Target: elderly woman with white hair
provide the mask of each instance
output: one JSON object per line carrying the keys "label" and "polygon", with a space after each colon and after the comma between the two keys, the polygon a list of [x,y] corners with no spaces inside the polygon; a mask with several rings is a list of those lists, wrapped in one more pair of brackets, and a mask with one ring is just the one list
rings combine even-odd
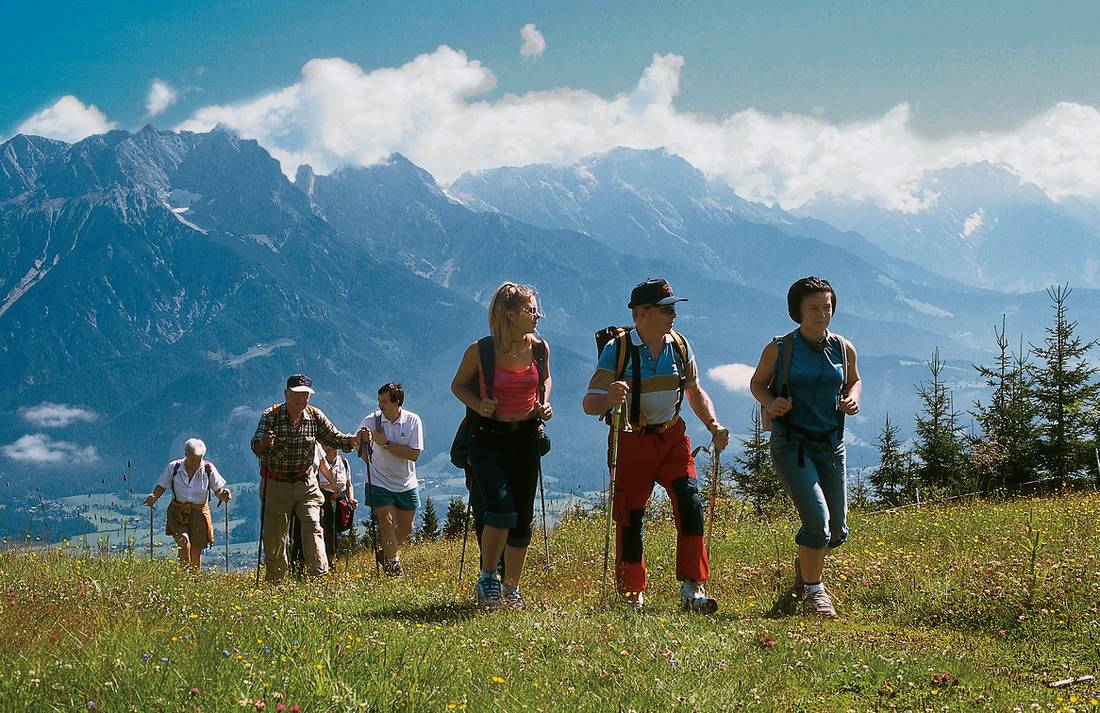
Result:
{"label": "elderly woman with white hair", "polygon": [[197,438],[190,438],[184,444],[184,458],[175,460],[169,463],[153,491],[146,499],[145,504],[151,508],[165,491],[171,490],[173,498],[168,507],[165,534],[173,536],[179,549],[178,555],[181,562],[189,563],[197,569],[201,566],[200,560],[202,550],[213,544],[214,536],[209,504],[209,493],[214,492],[217,498],[224,503],[233,497],[226,487],[226,482],[212,462],[205,460],[206,447],[204,442]]}

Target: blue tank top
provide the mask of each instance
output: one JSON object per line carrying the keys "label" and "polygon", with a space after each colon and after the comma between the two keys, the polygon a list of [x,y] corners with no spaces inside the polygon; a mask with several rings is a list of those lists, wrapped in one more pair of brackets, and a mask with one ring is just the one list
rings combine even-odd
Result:
{"label": "blue tank top", "polygon": [[[818,352],[797,332],[794,339],[794,347],[789,370],[789,392],[793,402],[790,418],[791,425],[808,431],[822,432],[837,428],[839,424],[839,399],[844,380],[843,356],[840,352],[844,345],[835,339],[826,339],[824,351]],[[775,366],[776,374],[780,374],[781,362],[777,357]],[[783,350],[791,346],[783,343]]]}

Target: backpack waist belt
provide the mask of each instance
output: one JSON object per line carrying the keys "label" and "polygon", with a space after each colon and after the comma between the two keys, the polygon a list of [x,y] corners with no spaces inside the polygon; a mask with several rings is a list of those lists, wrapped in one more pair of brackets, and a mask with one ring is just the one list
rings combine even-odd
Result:
{"label": "backpack waist belt", "polygon": [[677,414],[674,418],[666,422],[658,424],[648,424],[644,426],[632,426],[632,432],[648,435],[661,434],[678,424],[683,419]]}
{"label": "backpack waist belt", "polygon": [[306,480],[310,475],[312,471],[312,466],[307,466],[303,469],[296,471],[281,471],[275,470],[265,465],[261,465],[260,473],[261,477],[279,481],[292,482],[300,482]]}

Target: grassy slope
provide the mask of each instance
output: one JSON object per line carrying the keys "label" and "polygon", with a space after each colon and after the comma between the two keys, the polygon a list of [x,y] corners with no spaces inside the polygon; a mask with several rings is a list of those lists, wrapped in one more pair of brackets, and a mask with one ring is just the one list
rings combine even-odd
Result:
{"label": "grassy slope", "polygon": [[[661,523],[647,529],[651,584],[648,610],[642,615],[598,603],[603,523],[570,521],[551,533],[554,571],[542,570],[541,541],[536,539],[524,588],[530,610],[484,615],[471,608],[471,565],[459,588],[455,579],[460,541],[411,547],[404,558],[409,575],[404,581],[376,580],[364,559],[350,562],[338,575],[321,582],[254,590],[248,574],[179,575],[173,564],[38,554],[0,554],[0,709],[73,710],[94,701],[97,710],[254,710],[255,699],[313,710],[615,710],[711,710],[745,708],[860,710],[877,707],[1011,710],[1015,705],[1096,710],[1100,686],[1094,682],[1052,692],[1046,682],[1100,671],[1100,531],[1100,495],[1078,495],[852,518],[852,540],[828,561],[828,579],[842,617],[836,622],[761,617],[775,593],[778,550],[788,571],[793,523],[723,523],[714,536],[711,591],[721,599],[720,614],[708,619],[676,612],[671,526]],[[1042,537],[1033,571],[1026,536],[1029,511]]]}

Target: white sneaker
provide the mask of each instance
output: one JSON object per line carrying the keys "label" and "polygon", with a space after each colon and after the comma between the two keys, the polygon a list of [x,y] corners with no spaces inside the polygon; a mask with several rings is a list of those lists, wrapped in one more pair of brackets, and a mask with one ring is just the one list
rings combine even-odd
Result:
{"label": "white sneaker", "polygon": [[706,594],[704,586],[701,582],[693,581],[686,581],[682,583],[681,598],[681,610],[690,611],[701,614],[712,614],[719,608],[716,600]]}
{"label": "white sneaker", "polygon": [[627,603],[630,607],[636,611],[641,611],[644,606],[644,593],[640,591],[638,592],[623,593],[623,601]]}

